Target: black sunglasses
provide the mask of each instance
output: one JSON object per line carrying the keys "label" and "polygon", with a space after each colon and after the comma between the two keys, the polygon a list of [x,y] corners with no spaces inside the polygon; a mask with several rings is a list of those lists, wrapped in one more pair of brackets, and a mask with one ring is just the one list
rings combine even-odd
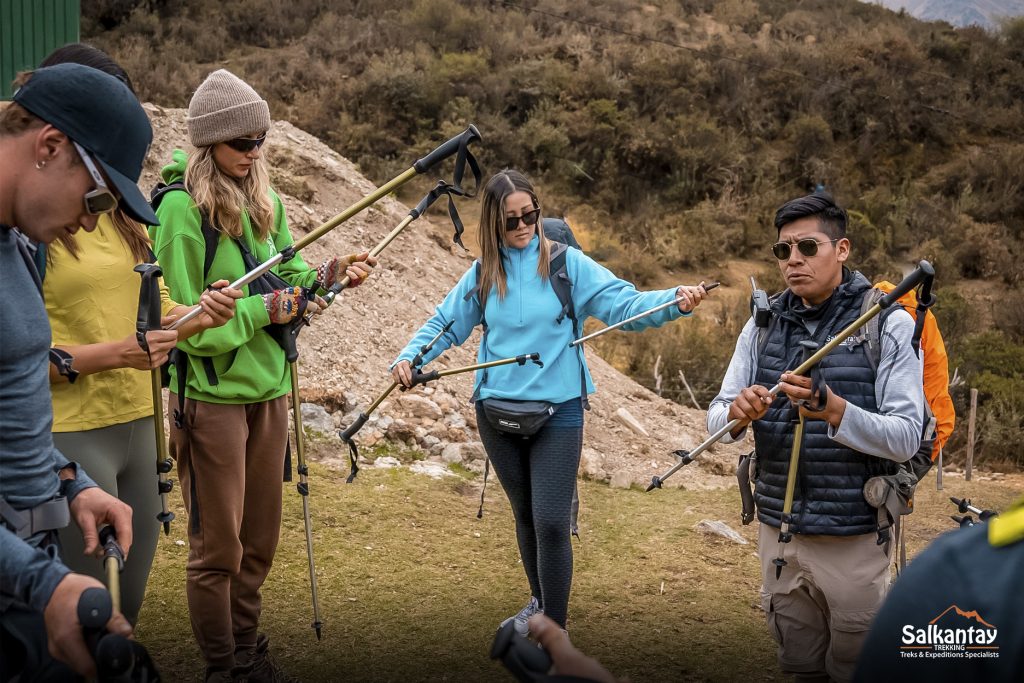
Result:
{"label": "black sunglasses", "polygon": [[238,138],[225,141],[226,144],[233,149],[240,152],[245,153],[249,152],[254,149],[262,146],[266,140],[267,137],[265,133],[264,135],[258,138]]}
{"label": "black sunglasses", "polygon": [[[801,254],[807,257],[813,257],[818,253],[818,244],[833,243],[838,240],[836,239],[817,241],[811,238],[805,238],[796,242],[795,245]],[[772,251],[778,260],[788,260],[791,256],[793,244],[789,242],[777,242],[772,247]]]}
{"label": "black sunglasses", "polygon": [[521,220],[526,226],[532,226],[536,224],[540,215],[540,209],[538,208],[521,215],[522,216],[514,216],[506,217],[505,227],[506,231],[511,231],[517,229]]}

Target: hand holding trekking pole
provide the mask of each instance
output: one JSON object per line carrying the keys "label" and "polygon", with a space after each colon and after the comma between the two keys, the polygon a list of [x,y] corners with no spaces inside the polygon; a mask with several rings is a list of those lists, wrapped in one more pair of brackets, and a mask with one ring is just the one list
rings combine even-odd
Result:
{"label": "hand holding trekking pole", "polygon": [[716,282],[706,286],[702,280],[698,286],[681,286],[677,288],[675,302],[677,302],[679,310],[684,314],[692,312],[708,295],[708,290],[712,289],[720,283]]}
{"label": "hand holding trekking pole", "polygon": [[102,555],[103,551],[97,529],[104,525],[111,525],[116,531],[126,558],[133,539],[132,521],[133,511],[128,505],[97,487],[90,487],[79,492],[70,506],[71,513],[83,534],[85,548],[84,554],[98,557]]}
{"label": "hand holding trekking pole", "polygon": [[[89,591],[106,592],[102,584],[94,578],[80,574],[69,573],[57,584],[43,613],[49,651],[54,658],[66,664],[80,675],[90,680],[96,678],[96,665],[86,643],[79,608],[83,598]],[[128,639],[132,634],[132,626],[120,612],[111,611],[100,625],[108,632]],[[97,614],[99,618],[105,615]]]}

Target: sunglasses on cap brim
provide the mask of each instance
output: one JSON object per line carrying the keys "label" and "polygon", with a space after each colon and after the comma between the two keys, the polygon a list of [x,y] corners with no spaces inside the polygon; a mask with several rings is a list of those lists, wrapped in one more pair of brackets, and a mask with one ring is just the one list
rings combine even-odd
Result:
{"label": "sunglasses on cap brim", "polygon": [[118,199],[106,184],[98,168],[87,151],[76,142],[72,141],[78,153],[94,182],[96,187],[86,193],[83,198],[86,213],[90,215],[101,215],[114,211],[118,205]]}
{"label": "sunglasses on cap brim", "polygon": [[223,142],[233,149],[237,151],[245,153],[262,146],[266,140],[267,136],[265,134],[257,138],[237,138]]}

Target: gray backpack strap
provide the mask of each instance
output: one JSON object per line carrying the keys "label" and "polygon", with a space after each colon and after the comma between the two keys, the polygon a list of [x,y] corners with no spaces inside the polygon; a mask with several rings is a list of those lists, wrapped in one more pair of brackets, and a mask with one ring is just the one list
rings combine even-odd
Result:
{"label": "gray backpack strap", "polygon": [[[572,288],[573,284],[567,272],[567,258],[568,246],[560,242],[551,242],[551,249],[549,263],[549,280],[562,308],[556,321],[559,325],[567,316],[572,324],[574,340],[582,337],[582,327],[576,314],[572,297]],[[584,408],[589,411],[590,407],[586,389],[585,359],[582,344],[578,344],[576,348],[580,367],[580,396]]]}
{"label": "gray backpack strap", "polygon": [[[873,317],[863,326],[857,340],[865,344],[865,352],[873,373],[877,373],[878,366],[881,358],[881,338],[882,314]],[[880,300],[885,293],[876,288],[872,288],[863,296],[860,314],[864,314]],[[895,310],[895,307],[890,307],[890,310]]]}

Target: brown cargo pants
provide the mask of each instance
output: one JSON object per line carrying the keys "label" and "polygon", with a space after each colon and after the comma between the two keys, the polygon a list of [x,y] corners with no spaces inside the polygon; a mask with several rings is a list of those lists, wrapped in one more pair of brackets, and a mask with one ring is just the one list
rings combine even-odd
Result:
{"label": "brown cargo pants", "polygon": [[[281,518],[283,465],[288,436],[287,399],[286,395],[272,400],[253,404],[217,404],[186,399],[185,406],[185,429],[171,428],[170,450],[177,463],[180,485],[188,513],[189,553],[186,574],[186,591],[192,629],[208,666],[226,669],[234,665],[235,648],[255,646],[261,607],[260,588],[269,573],[279,537]],[[175,405],[178,397],[171,393],[170,404]]]}
{"label": "brown cargo pants", "polygon": [[778,644],[778,660],[781,670],[801,681],[848,681],[852,679],[856,662],[871,623],[889,589],[891,557],[876,543],[877,535],[873,533],[854,536],[810,536],[794,535],[792,541],[784,545],[784,558],[787,562],[778,581],[773,561],[778,555],[778,529],[762,523],[759,530],[758,554],[762,565],[762,605],[767,617],[769,629]]}

